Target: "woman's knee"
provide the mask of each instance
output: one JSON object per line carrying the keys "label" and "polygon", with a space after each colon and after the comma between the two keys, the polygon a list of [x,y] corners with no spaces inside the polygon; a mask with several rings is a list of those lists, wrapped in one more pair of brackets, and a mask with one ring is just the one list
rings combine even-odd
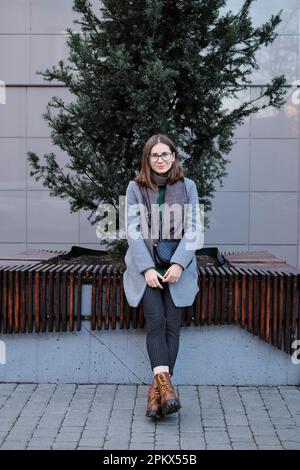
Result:
{"label": "woman's knee", "polygon": [[166,318],[166,331],[169,333],[179,336],[180,335],[181,321],[181,317],[180,320],[178,318],[174,319],[170,318]]}
{"label": "woman's knee", "polygon": [[153,329],[160,329],[164,328],[166,324],[166,320],[164,315],[162,312],[154,311],[150,311],[146,313],[145,317],[146,327]]}

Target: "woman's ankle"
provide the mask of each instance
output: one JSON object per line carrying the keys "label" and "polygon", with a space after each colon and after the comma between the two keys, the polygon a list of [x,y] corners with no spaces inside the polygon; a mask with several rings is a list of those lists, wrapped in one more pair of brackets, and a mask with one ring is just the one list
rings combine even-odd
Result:
{"label": "woman's ankle", "polygon": [[169,366],[157,366],[153,368],[153,372],[155,376],[157,373],[164,372],[168,372],[169,374]]}

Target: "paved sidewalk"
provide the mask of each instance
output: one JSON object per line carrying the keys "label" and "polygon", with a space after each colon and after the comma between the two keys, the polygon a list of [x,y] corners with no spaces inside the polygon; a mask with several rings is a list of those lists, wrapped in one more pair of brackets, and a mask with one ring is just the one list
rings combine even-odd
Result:
{"label": "paved sidewalk", "polygon": [[147,399],[148,385],[112,385],[34,384],[0,383],[0,449],[145,449],[150,450],[175,449],[300,449],[300,388],[293,386],[265,387],[195,386],[175,386],[183,407],[179,412],[164,417],[156,423],[145,415]]}

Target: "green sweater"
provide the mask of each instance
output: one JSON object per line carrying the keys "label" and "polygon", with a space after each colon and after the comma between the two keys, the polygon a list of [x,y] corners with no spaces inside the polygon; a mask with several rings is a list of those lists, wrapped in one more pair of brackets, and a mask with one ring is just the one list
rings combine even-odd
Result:
{"label": "green sweater", "polygon": [[[157,200],[157,203],[159,206],[160,219],[162,219],[162,205],[164,201],[165,193],[166,186],[159,186],[159,192]],[[156,263],[155,268],[161,275],[164,275],[167,270],[167,268],[160,267]],[[143,276],[147,270],[146,270],[142,272]]]}

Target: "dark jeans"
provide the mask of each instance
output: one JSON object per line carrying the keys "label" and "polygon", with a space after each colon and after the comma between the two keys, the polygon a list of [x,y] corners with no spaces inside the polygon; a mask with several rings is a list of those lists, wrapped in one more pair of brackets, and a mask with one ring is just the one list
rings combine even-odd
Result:
{"label": "dark jeans", "polygon": [[179,343],[182,308],[175,306],[171,297],[168,283],[163,283],[163,289],[158,287],[152,288],[147,285],[142,300],[147,335],[146,339],[147,349],[152,369],[157,366],[164,365],[168,365],[170,375],[173,375],[173,370],[177,356],[179,347]]}

